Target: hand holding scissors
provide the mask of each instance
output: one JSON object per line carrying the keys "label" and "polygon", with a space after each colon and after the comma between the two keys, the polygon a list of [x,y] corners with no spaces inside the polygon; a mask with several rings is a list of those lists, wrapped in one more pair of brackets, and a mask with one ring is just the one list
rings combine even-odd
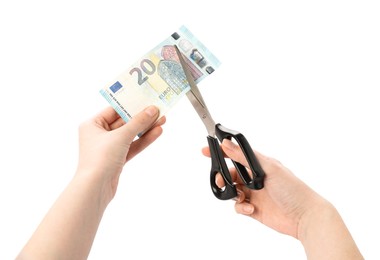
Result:
{"label": "hand holding scissors", "polygon": [[[176,45],[175,47],[181,65],[184,71],[187,80],[191,88],[186,94],[188,98],[204,124],[208,132],[208,136],[207,139],[210,150],[212,162],[210,178],[211,187],[214,194],[218,199],[227,200],[237,196],[237,191],[229,171],[220,146],[219,141],[221,142],[225,139],[234,139],[240,147],[247,161],[252,174],[252,178],[245,166],[233,160],[232,161],[244,184],[247,188],[258,190],[264,188],[264,178],[265,174],[260,165],[251,147],[245,137],[239,132],[226,128],[220,124],[216,124],[212,118],[208,110],[201,94],[196,84],[180,51]],[[219,188],[216,183],[216,175],[220,173],[225,183],[225,188]]]}

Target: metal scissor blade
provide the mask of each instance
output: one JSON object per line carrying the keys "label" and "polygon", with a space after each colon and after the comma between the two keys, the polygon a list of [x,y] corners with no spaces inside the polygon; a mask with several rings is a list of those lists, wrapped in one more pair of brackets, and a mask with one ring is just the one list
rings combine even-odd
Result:
{"label": "metal scissor blade", "polygon": [[180,51],[176,45],[174,45],[175,49],[181,65],[191,89],[186,94],[191,103],[201,119],[205,126],[210,136],[215,136],[215,123],[210,114],[205,103],[201,94],[187,66],[188,66],[184,59],[183,59],[182,55]]}
{"label": "metal scissor blade", "polygon": [[205,126],[207,130],[209,135],[213,137],[215,136],[215,123],[210,114],[207,108],[203,106],[202,105],[192,91],[193,90],[191,90],[186,93],[186,94],[191,103],[201,119]]}
{"label": "metal scissor blade", "polygon": [[206,107],[206,105],[200,92],[189,69],[187,64],[183,58],[181,53],[177,45],[174,45],[175,49],[181,65],[185,74],[187,80],[189,84],[194,95],[197,99],[202,105],[202,106]]}

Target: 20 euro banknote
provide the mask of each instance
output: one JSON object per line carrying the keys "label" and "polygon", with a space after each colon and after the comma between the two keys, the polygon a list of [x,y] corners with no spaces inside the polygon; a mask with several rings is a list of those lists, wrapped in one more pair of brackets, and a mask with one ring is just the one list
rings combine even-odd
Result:
{"label": "20 euro banknote", "polygon": [[212,73],[220,64],[219,60],[183,25],[173,34],[135,62],[131,67],[121,74],[108,85],[100,90],[101,95],[105,98],[123,119],[127,122],[136,114],[149,105],[156,105],[159,109],[161,118],[172,107],[176,104],[178,100],[190,90],[190,87],[175,51],[174,45],[177,45],[185,59],[196,83],[198,83]]}

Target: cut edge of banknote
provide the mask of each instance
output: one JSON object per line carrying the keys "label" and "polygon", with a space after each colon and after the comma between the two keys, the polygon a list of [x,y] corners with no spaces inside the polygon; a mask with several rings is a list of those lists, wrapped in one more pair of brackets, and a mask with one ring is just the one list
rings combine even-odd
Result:
{"label": "cut edge of banknote", "polygon": [[[173,52],[175,52],[169,48],[177,45],[188,64],[196,83],[198,83],[210,74],[214,72],[214,70],[220,66],[220,62],[213,53],[208,50],[203,43],[198,40],[183,24],[177,31],[146,54],[140,59],[143,60],[147,57],[150,57],[153,52],[163,46],[168,48],[166,49],[167,53],[162,54],[166,61],[166,57],[170,62],[176,62]],[[164,102],[165,100],[160,95],[152,96],[152,91],[141,90],[139,94],[136,98],[141,98],[140,102],[134,101],[130,103],[136,103],[133,112],[127,107],[129,104],[122,100],[123,96],[117,96],[117,92],[123,88],[123,83],[121,79],[128,77],[132,74],[130,69],[121,74],[109,84],[107,86],[100,90],[100,94],[104,97],[125,122],[127,122],[138,112],[147,106],[154,105],[158,107],[160,111],[160,114],[157,120],[166,114],[168,110],[174,106],[190,89],[190,87],[187,81],[182,79],[182,86],[181,91],[176,91],[177,96],[168,102]],[[141,108],[136,109],[136,104],[141,104]],[[180,74],[184,74],[182,67]],[[161,52],[164,52],[163,47]]]}

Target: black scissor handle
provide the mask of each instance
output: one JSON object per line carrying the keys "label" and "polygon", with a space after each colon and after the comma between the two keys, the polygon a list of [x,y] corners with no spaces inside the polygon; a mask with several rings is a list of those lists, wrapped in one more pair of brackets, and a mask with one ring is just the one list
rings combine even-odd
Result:
{"label": "black scissor handle", "polygon": [[218,123],[215,127],[216,135],[221,143],[225,139],[230,139],[234,138],[240,147],[247,161],[252,173],[253,177],[250,176],[245,166],[233,160],[232,161],[240,176],[244,183],[248,188],[258,190],[264,188],[264,178],[265,174],[250,145],[244,135],[239,132],[229,129],[225,127]]}
{"label": "black scissor handle", "polygon": [[[214,194],[218,199],[223,200],[227,200],[233,198],[237,196],[237,192],[236,188],[233,183],[232,179],[219,144],[219,141],[215,137],[209,136],[207,138],[210,150],[211,158],[212,162],[210,178],[211,187]],[[219,188],[216,184],[216,176],[217,172],[221,174],[224,180],[225,184],[225,188]]]}

